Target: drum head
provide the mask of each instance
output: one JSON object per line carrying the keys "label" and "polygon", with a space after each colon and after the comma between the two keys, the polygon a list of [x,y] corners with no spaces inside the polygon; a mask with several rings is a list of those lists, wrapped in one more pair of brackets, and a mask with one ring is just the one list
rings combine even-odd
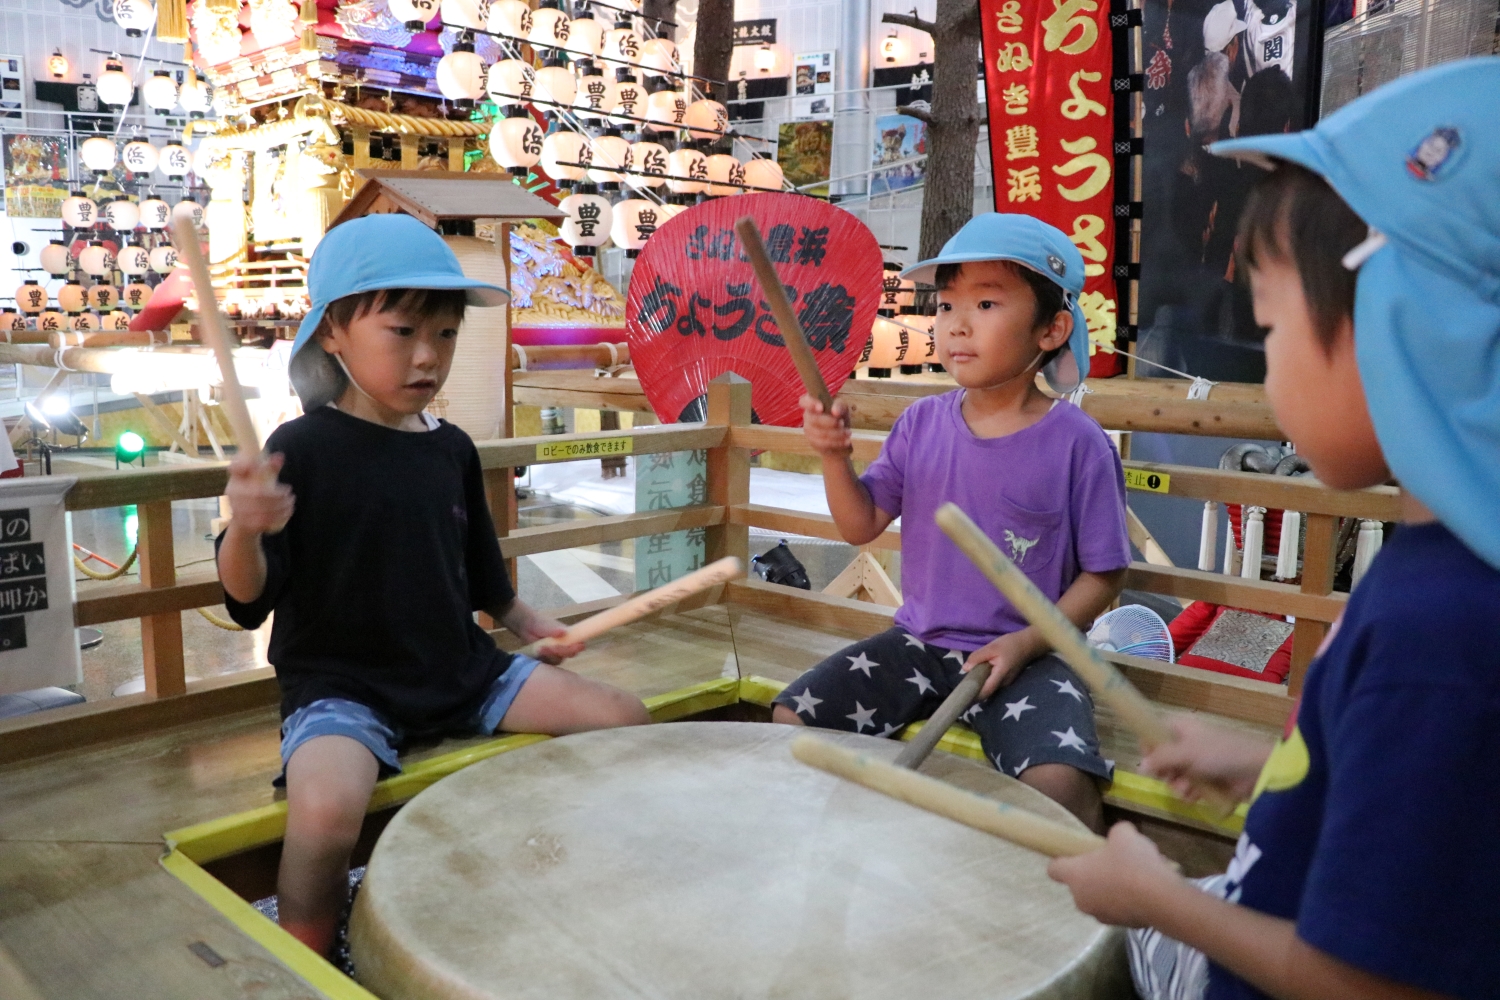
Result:
{"label": "drum head", "polygon": [[[799,764],[788,752],[797,728],[764,724],[703,721],[571,735],[501,755],[458,772],[420,794],[393,819],[376,846],[351,919],[350,940],[358,979],[386,1000],[652,997],[709,1000],[713,998],[1083,998],[1130,996],[1120,934],[1075,911],[1066,888],[1047,879],[1043,857]],[[1076,824],[1062,808],[1019,782],[968,761],[935,753],[922,770],[965,787]],[[818,735],[892,759],[902,744],[825,730]]]}

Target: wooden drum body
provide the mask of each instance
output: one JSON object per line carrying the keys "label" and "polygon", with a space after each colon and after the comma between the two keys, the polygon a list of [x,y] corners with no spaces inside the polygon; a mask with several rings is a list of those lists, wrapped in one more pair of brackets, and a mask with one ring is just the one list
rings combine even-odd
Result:
{"label": "wooden drum body", "polygon": [[[875,998],[1098,998],[1131,996],[1121,934],[1077,913],[1065,888],[1047,879],[1043,857],[800,765],[787,749],[798,729],[767,724],[702,722],[619,729],[564,737],[504,754],[465,769],[420,794],[393,819],[375,850],[350,923],[357,978],[385,1000],[675,998]],[[971,762],[936,753],[921,769],[936,777],[1064,822],[1077,822],[1059,806],[1017,781]],[[819,736],[893,759],[902,745],[871,737],[820,731]]]}

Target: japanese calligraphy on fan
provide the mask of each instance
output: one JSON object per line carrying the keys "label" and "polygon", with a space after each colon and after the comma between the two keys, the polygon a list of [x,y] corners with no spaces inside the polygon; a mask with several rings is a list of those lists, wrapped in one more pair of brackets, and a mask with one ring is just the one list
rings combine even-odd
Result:
{"label": "japanese calligraphy on fan", "polygon": [[44,687],[76,685],[81,681],[81,661],[73,623],[74,576],[71,569],[71,535],[63,498],[76,479],[69,477],[48,477],[43,480],[0,480],[0,695]]}

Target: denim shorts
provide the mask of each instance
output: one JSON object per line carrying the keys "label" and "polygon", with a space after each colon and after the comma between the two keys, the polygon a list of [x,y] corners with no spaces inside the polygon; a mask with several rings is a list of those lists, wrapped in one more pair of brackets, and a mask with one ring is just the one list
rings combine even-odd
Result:
{"label": "denim shorts", "polygon": [[[282,772],[274,784],[284,785],[286,765],[295,751],[310,739],[331,735],[345,736],[365,746],[381,764],[381,777],[401,771],[397,748],[404,742],[405,733],[399,725],[370,707],[354,701],[340,698],[325,698],[313,702],[297,710],[283,722],[281,748]],[[539,663],[536,659],[516,654],[507,669],[495,680],[467,727],[476,735],[489,735],[495,733],[518,694]]]}

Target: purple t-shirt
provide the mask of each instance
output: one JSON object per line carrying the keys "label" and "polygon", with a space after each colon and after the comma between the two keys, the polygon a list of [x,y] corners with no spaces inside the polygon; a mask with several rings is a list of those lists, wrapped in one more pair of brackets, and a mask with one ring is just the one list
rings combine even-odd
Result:
{"label": "purple t-shirt", "polygon": [[901,519],[903,603],[894,622],[928,643],[971,652],[1000,635],[1023,629],[1028,623],[933,522],[935,512],[945,501],[957,503],[1053,602],[1057,600],[1081,572],[1109,572],[1128,567],[1131,558],[1125,519],[1125,491],[1121,462],[1107,435],[1093,419],[1072,404],[1058,403],[1033,426],[1000,438],[977,438],[967,426],[961,412],[963,390],[915,401],[897,420],[878,457],[861,478],[879,509]]}

